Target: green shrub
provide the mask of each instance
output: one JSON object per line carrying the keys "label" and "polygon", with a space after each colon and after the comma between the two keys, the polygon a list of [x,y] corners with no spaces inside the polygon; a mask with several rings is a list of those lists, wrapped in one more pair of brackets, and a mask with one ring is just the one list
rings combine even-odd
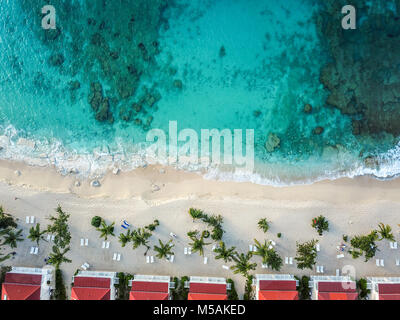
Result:
{"label": "green shrub", "polygon": [[278,238],[281,238],[282,236],[281,232],[280,234],[279,232],[277,235]]}
{"label": "green shrub", "polygon": [[367,288],[367,281],[365,278],[361,278],[361,279],[357,281],[357,287],[359,294],[359,300],[366,300],[369,295],[371,291]]}
{"label": "green shrub", "polygon": [[239,300],[239,298],[236,290],[235,287],[234,281],[231,279],[227,279],[227,283],[231,284],[231,288],[228,292],[228,300]]}
{"label": "green shrub", "polygon": [[[378,250],[377,246],[375,242],[379,239],[378,232],[374,230],[369,234],[365,236],[355,236],[355,237],[351,239],[351,244],[354,249],[350,249],[352,250],[351,251],[353,258],[357,258],[364,254],[365,256],[365,262],[366,262],[375,256],[377,250]],[[353,250],[355,249],[359,249],[357,250]]]}
{"label": "green shrub", "polygon": [[311,298],[311,291],[309,287],[309,284],[310,278],[306,276],[302,276],[302,278],[294,277],[299,281],[299,285],[297,289],[299,293],[299,300],[310,300]]}
{"label": "green shrub", "polygon": [[322,236],[324,231],[329,231],[329,223],[326,219],[326,218],[321,215],[322,216],[317,217],[312,220],[312,227],[316,229],[319,235]]}
{"label": "green shrub", "polygon": [[62,272],[60,269],[56,269],[56,277],[55,281],[56,287],[54,293],[54,300],[67,300],[66,289],[64,283]]}
{"label": "green shrub", "polygon": [[267,233],[269,229],[269,223],[266,218],[265,218],[258,220],[258,225],[259,229],[260,229],[265,233]]}
{"label": "green shrub", "polygon": [[103,219],[101,217],[97,216],[96,216],[94,217],[93,217],[91,221],[91,225],[96,228],[99,228]]}

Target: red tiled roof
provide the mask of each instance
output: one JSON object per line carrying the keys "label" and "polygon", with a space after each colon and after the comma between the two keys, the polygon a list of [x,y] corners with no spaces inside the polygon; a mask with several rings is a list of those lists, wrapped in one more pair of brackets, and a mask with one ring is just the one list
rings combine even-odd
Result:
{"label": "red tiled roof", "polygon": [[98,288],[90,287],[92,288],[77,287],[73,287],[71,293],[71,299],[74,300],[110,300],[110,297],[111,289],[102,288]]}
{"label": "red tiled roof", "polygon": [[41,285],[41,281],[42,277],[41,275],[33,274],[10,273],[7,273],[5,277],[4,283],[11,283],[26,284],[37,285]]}
{"label": "red tiled roof", "polygon": [[2,288],[2,297],[1,295],[2,300],[5,300],[5,295],[7,300],[40,300],[41,285],[35,285],[15,284],[11,284],[3,283]]}
{"label": "red tiled roof", "polygon": [[259,290],[284,291],[296,291],[296,281],[294,280],[281,281],[277,280],[262,280],[259,282],[260,286]]}
{"label": "red tiled roof", "polygon": [[396,284],[392,283],[393,284],[387,283],[383,283],[385,284],[378,284],[378,288],[379,294],[400,294],[400,284]]}
{"label": "red tiled roof", "polygon": [[400,284],[392,284],[387,283],[383,284],[378,284],[379,300],[400,300]]}
{"label": "red tiled roof", "polygon": [[167,282],[160,282],[140,281],[133,281],[131,291],[140,291],[153,292],[157,292],[168,293],[169,291],[169,283]]}
{"label": "red tiled roof", "polygon": [[400,300],[400,294],[380,294],[379,296],[379,300]]}
{"label": "red tiled roof", "polygon": [[335,292],[330,292],[332,293],[327,292],[323,292],[318,294],[318,300],[357,300],[359,294],[355,293]]}
{"label": "red tiled roof", "polygon": [[225,294],[207,294],[193,293],[189,293],[188,296],[188,300],[227,300],[227,295]]}
{"label": "red tiled roof", "polygon": [[356,285],[354,281],[350,284],[347,282],[318,282],[318,291],[321,292],[356,292]]}
{"label": "red tiled roof", "polygon": [[130,294],[130,300],[167,300],[169,299],[169,295],[168,293],[158,292],[137,292],[131,291]]}
{"label": "red tiled roof", "polygon": [[259,295],[258,299],[261,300],[297,300],[299,299],[297,291],[259,291]]}
{"label": "red tiled roof", "polygon": [[226,284],[203,283],[190,283],[190,293],[196,293],[215,294],[226,294],[227,291]]}
{"label": "red tiled roof", "polygon": [[106,278],[86,277],[82,277],[78,276],[74,278],[74,287],[99,288],[110,288],[111,279],[110,278]]}

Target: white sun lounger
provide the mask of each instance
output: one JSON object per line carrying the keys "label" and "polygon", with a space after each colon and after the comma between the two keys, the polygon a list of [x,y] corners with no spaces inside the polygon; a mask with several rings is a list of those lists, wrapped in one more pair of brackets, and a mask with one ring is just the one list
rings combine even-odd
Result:
{"label": "white sun lounger", "polygon": [[184,249],[184,254],[187,255],[188,253],[188,249],[186,246]]}
{"label": "white sun lounger", "polygon": [[31,216],[30,221],[31,224],[34,224],[35,222],[35,217],[33,216]]}
{"label": "white sun lounger", "polygon": [[380,264],[380,260],[378,259],[376,259],[376,266],[378,266],[379,268]]}
{"label": "white sun lounger", "polygon": [[146,263],[150,263],[150,256],[146,256]]}
{"label": "white sun lounger", "polygon": [[396,266],[400,266],[400,259],[396,259]]}
{"label": "white sun lounger", "polygon": [[51,237],[51,241],[54,241],[55,239],[55,235],[52,235]]}
{"label": "white sun lounger", "polygon": [[121,254],[118,254],[117,257],[117,261],[120,261],[121,259]]}
{"label": "white sun lounger", "polygon": [[316,266],[316,272],[319,273],[320,273],[320,267],[318,266]]}
{"label": "white sun lounger", "polygon": [[289,257],[289,264],[292,265],[293,265],[293,257]]}
{"label": "white sun lounger", "polygon": [[106,247],[106,243],[104,240],[102,243],[102,249],[105,249]]}
{"label": "white sun lounger", "polygon": [[318,242],[315,247],[316,247],[316,251],[319,252],[320,250],[320,245]]}
{"label": "white sun lounger", "polygon": [[49,235],[51,234],[47,235],[47,241],[51,241],[51,235]]}
{"label": "white sun lounger", "polygon": [[212,250],[213,251],[215,251],[216,247],[216,245],[213,245]]}
{"label": "white sun lounger", "polygon": [[188,254],[191,255],[192,254],[191,247],[189,247],[188,250]]}
{"label": "white sun lounger", "polygon": [[204,257],[203,262],[205,264],[209,263],[208,262],[208,258],[206,257]]}
{"label": "white sun lounger", "polygon": [[89,242],[89,239],[85,239],[85,246],[88,246]]}
{"label": "white sun lounger", "polygon": [[393,249],[397,249],[398,248],[397,243],[398,242],[390,242],[390,248]]}
{"label": "white sun lounger", "polygon": [[38,255],[38,252],[39,248],[37,247],[35,247],[34,254],[37,255]]}
{"label": "white sun lounger", "polygon": [[320,272],[323,273],[324,273],[324,266],[320,266]]}
{"label": "white sun lounger", "polygon": [[273,250],[273,245],[271,245],[267,248],[271,250],[272,248]]}
{"label": "white sun lounger", "polygon": [[285,264],[289,264],[289,257],[285,257]]}
{"label": "white sun lounger", "polygon": [[262,264],[262,268],[265,269],[269,268],[268,267],[268,265],[266,264]]}
{"label": "white sun lounger", "polygon": [[344,258],[344,254],[339,254],[341,255],[337,255],[337,259],[341,259]]}
{"label": "white sun lounger", "polygon": [[270,243],[274,246],[276,246],[276,243],[272,240],[270,240]]}
{"label": "white sun lounger", "polygon": [[383,267],[384,267],[384,261],[382,258],[380,261],[380,266]]}
{"label": "white sun lounger", "polygon": [[229,267],[225,265],[223,265],[222,268],[226,270],[229,270]]}
{"label": "white sun lounger", "polygon": [[253,246],[253,252],[257,252],[257,247],[255,246]]}
{"label": "white sun lounger", "polygon": [[82,237],[80,240],[80,246],[84,246],[84,240]]}
{"label": "white sun lounger", "polygon": [[84,263],[81,267],[82,269],[86,271],[87,269],[86,265]]}
{"label": "white sun lounger", "polygon": [[155,259],[154,261],[154,256],[151,256],[150,259],[151,263],[154,263]]}
{"label": "white sun lounger", "polygon": [[110,245],[110,242],[106,242],[106,249],[109,249]]}
{"label": "white sun lounger", "polygon": [[26,223],[29,224],[30,222],[30,216],[27,216],[26,219]]}
{"label": "white sun lounger", "polygon": [[114,253],[113,258],[114,262],[117,258],[117,253]]}
{"label": "white sun lounger", "polygon": [[336,269],[336,276],[339,277],[340,275],[340,269]]}
{"label": "white sun lounger", "polygon": [[35,248],[33,247],[31,247],[30,252],[30,254],[34,254]]}
{"label": "white sun lounger", "polygon": [[171,255],[169,260],[172,264],[174,261],[174,255]]}
{"label": "white sun lounger", "polygon": [[253,246],[251,245],[249,245],[249,251],[252,252],[253,250]]}

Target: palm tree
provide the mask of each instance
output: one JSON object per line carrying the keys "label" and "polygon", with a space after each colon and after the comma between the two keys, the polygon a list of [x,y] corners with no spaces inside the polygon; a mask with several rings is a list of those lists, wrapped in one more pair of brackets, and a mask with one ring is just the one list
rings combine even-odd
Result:
{"label": "palm tree", "polygon": [[139,228],[138,230],[134,230],[131,235],[131,239],[133,243],[133,249],[137,249],[140,245],[146,246],[147,249],[144,255],[147,255],[147,253],[150,248],[148,245],[148,240],[151,236],[152,234],[144,229],[145,228]]}
{"label": "palm tree", "polygon": [[4,236],[4,240],[3,245],[8,245],[12,248],[16,248],[17,246],[17,242],[19,242],[25,240],[21,237],[20,236],[22,232],[22,230],[18,230],[17,232],[12,231],[11,229],[7,229],[7,231],[5,235]]}
{"label": "palm tree", "polygon": [[30,235],[29,233],[28,240],[29,238],[32,242],[36,242],[38,246],[39,245],[39,241],[42,240],[44,240],[43,234],[47,233],[45,232],[47,231],[40,231],[40,224],[36,224],[36,227],[31,227],[29,231]]}
{"label": "palm tree", "polygon": [[248,252],[247,254],[242,253],[237,255],[233,257],[233,259],[236,263],[235,265],[230,268],[234,271],[234,274],[241,274],[246,277],[250,276],[249,275],[249,271],[254,270],[256,269],[257,265],[256,263],[251,263],[250,260],[252,257],[252,252]]}
{"label": "palm tree", "polygon": [[262,245],[258,240],[254,239],[255,245],[257,251],[253,253],[262,257],[262,263],[267,265],[273,270],[280,271],[281,268],[283,263],[282,259],[278,254],[275,249],[268,244],[266,240]]}
{"label": "palm tree", "polygon": [[5,229],[9,227],[16,228],[17,226],[17,225],[14,220],[14,218],[10,215],[4,212],[4,210],[2,206],[0,206],[0,229]]}
{"label": "palm tree", "polygon": [[300,269],[312,269],[315,264],[316,264],[317,252],[316,247],[315,247],[318,242],[318,240],[310,240],[310,241],[303,243],[296,242],[297,250],[297,254],[295,258],[297,262],[297,267]]}
{"label": "palm tree", "polygon": [[259,229],[261,229],[266,234],[269,229],[269,223],[266,218],[264,218],[259,220],[258,225]]}
{"label": "palm tree", "polygon": [[4,255],[0,255],[0,263],[5,261],[9,259],[9,257],[10,259],[12,255],[10,252],[9,254],[2,256]]}
{"label": "palm tree", "polygon": [[128,230],[126,234],[121,233],[119,236],[119,242],[120,242],[122,247],[125,247],[128,242],[132,241],[132,234],[130,230]]}
{"label": "palm tree", "polygon": [[189,213],[193,220],[193,222],[197,219],[199,219],[203,217],[203,211],[198,209],[190,208],[189,211]]}
{"label": "palm tree", "polygon": [[395,241],[395,240],[394,236],[392,232],[392,228],[388,225],[384,225],[383,223],[379,223],[378,227],[379,227],[378,233],[379,232],[381,236],[381,238],[380,240],[386,239],[391,241]]}
{"label": "palm tree", "polygon": [[70,247],[65,248],[64,251],[61,251],[57,246],[53,246],[52,250],[53,250],[49,257],[48,263],[55,266],[57,270],[62,263],[70,263],[73,262],[69,259],[65,257],[65,255],[70,249]]}
{"label": "palm tree", "polygon": [[235,247],[227,248],[224,242],[222,240],[219,244],[219,245],[214,251],[215,253],[219,253],[218,254],[215,258],[218,259],[223,259],[225,263],[232,261],[234,256],[236,255]]}
{"label": "palm tree", "polygon": [[170,243],[173,241],[171,240],[164,244],[159,238],[159,242],[160,246],[154,246],[154,251],[155,251],[159,254],[155,255],[157,256],[157,258],[161,259],[165,258],[170,255],[173,255],[172,247],[173,249],[174,245],[174,244]]}
{"label": "palm tree", "polygon": [[204,235],[202,234],[200,238],[197,238],[197,236],[190,237],[193,242],[188,244],[192,247],[193,252],[199,252],[200,256],[204,256],[204,247],[205,245],[209,245],[211,243],[205,243],[204,240]]}
{"label": "palm tree", "polygon": [[106,241],[109,235],[114,236],[114,227],[115,223],[114,221],[111,225],[107,225],[104,220],[101,223],[101,227],[97,229],[97,230],[101,232],[100,238],[104,237],[105,239]]}

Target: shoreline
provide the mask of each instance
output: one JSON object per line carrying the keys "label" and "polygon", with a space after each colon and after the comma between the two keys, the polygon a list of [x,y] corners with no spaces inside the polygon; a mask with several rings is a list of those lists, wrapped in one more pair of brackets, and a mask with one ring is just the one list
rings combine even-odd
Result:
{"label": "shoreline", "polygon": [[43,167],[31,166],[21,162],[0,160],[0,181],[7,184],[38,192],[57,193],[61,194],[70,193],[82,198],[111,198],[115,200],[134,199],[151,200],[192,199],[220,199],[225,198],[251,200],[261,200],[265,199],[278,200],[325,201],[331,203],[341,203],[345,201],[354,199],[358,202],[366,203],[380,199],[400,202],[396,189],[400,189],[400,179],[379,180],[370,176],[361,176],[353,178],[341,178],[334,180],[325,180],[305,185],[297,185],[281,187],[261,185],[249,182],[236,182],[212,180],[205,179],[202,175],[159,165],[150,165],[144,168],[139,168],[126,172],[121,171],[115,174],[110,170],[99,181],[101,186],[97,187],[90,186],[93,179],[81,179],[75,174],[62,175],[53,167]]}

